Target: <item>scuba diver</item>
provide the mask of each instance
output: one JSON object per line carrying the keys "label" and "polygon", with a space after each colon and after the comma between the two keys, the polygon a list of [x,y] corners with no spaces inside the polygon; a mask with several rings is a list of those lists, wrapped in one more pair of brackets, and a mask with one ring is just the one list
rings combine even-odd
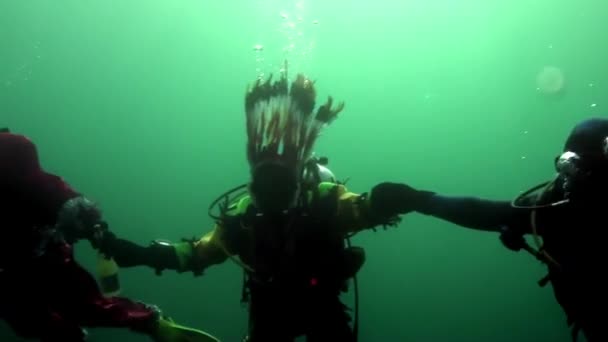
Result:
{"label": "scuba diver", "polygon": [[218,340],[203,332],[178,325],[163,315],[157,307],[119,297],[104,297],[93,277],[75,261],[72,244],[82,239],[88,239],[95,246],[98,233],[107,227],[96,205],[73,189],[62,178],[44,171],[40,165],[36,146],[24,136],[12,133],[7,129],[0,129],[0,226],[2,230],[4,243],[0,251],[0,318],[6,321],[16,334],[22,337],[52,342],[60,341],[71,342],[85,341],[87,335],[83,327],[129,328],[133,331],[147,335],[157,342],[213,342]]}
{"label": "scuba diver", "polygon": [[214,229],[201,238],[175,243],[157,241],[146,247],[116,237],[112,232],[106,231],[100,244],[101,250],[112,256],[121,267],[146,265],[160,272],[167,269],[199,275],[210,266],[223,263],[230,258],[244,269],[243,300],[249,304],[249,327],[246,341],[294,341],[296,337],[305,336],[309,342],[322,341],[352,342],[357,340],[357,309],[353,318],[339,296],[349,290],[351,280],[356,290],[356,275],[366,260],[363,248],[350,245],[349,237],[363,230],[396,225],[399,220],[397,212],[387,211],[386,196],[381,188],[361,195],[350,192],[325,166],[327,160],[313,158],[312,151],[320,132],[335,120],[344,107],[344,102],[334,107],[332,97],[315,111],[316,90],[313,82],[300,73],[290,86],[284,73],[279,80],[259,80],[246,92],[245,101],[247,143],[246,147],[251,177],[249,182],[223,195],[210,206],[210,214],[219,203],[219,215],[211,214],[216,223]]}
{"label": "scuba diver", "polygon": [[[516,251],[524,250],[543,262],[548,267],[548,275],[538,282],[542,287],[551,282],[555,298],[565,313],[575,342],[581,331],[589,342],[608,342],[608,323],[606,311],[608,307],[608,281],[604,279],[607,260],[605,251],[608,201],[608,118],[592,118],[580,122],[571,130],[561,153],[554,161],[557,174],[554,179],[530,189],[511,201],[494,201],[471,197],[445,196],[429,191],[415,189],[406,184],[386,183],[380,185],[394,200],[386,202],[396,205],[391,210],[404,214],[412,211],[439,218],[463,227],[500,233],[500,239],[507,248]],[[537,247],[530,246],[525,240],[525,235],[531,235]]]}

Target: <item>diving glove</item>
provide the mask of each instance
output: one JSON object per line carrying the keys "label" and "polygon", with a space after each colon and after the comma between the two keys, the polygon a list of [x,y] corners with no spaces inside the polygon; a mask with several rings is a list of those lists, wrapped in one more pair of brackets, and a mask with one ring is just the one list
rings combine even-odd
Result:
{"label": "diving glove", "polygon": [[205,332],[177,324],[170,319],[163,317],[158,320],[156,328],[151,337],[156,342],[219,342],[220,340]]}
{"label": "diving glove", "polygon": [[513,251],[518,251],[522,249],[525,249],[526,245],[526,241],[522,233],[516,231],[507,226],[503,226],[500,230],[500,239],[503,245],[507,248]]}
{"label": "diving glove", "polygon": [[375,186],[371,191],[370,204],[373,214],[379,217],[391,217],[396,215],[405,214],[424,208],[430,197],[435,194],[433,192],[416,190],[408,185],[400,183],[383,182]]}

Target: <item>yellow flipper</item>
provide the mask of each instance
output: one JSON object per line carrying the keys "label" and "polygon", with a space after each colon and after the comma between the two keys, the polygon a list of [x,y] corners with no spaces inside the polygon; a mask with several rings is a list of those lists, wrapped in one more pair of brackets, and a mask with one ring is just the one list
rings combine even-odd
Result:
{"label": "yellow flipper", "polygon": [[165,318],[161,318],[158,323],[157,331],[153,339],[157,342],[220,342],[220,340],[209,334],[203,331],[179,325],[170,320]]}

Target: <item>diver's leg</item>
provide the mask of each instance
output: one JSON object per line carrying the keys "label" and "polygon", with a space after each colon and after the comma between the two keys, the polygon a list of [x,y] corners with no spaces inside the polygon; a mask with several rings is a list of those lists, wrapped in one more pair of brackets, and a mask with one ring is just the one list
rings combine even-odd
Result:
{"label": "diver's leg", "polygon": [[48,277],[40,277],[46,265],[33,262],[23,267],[0,273],[0,319],[4,320],[16,335],[26,339],[36,339],[44,341],[66,341],[75,342],[84,341],[86,334],[78,325],[65,320],[61,315],[49,309],[49,299],[55,294],[47,291]]}
{"label": "diver's leg", "polygon": [[346,342],[355,342],[355,336],[350,326],[346,320],[342,320],[334,319],[335,320],[328,321],[323,324],[317,325],[311,329],[307,336],[307,342],[321,342],[325,341]]}
{"label": "diver's leg", "polygon": [[55,341],[84,342],[86,339],[87,335],[86,331],[79,326],[70,321],[66,321],[57,314],[53,314],[50,318],[48,324],[44,326],[45,330],[42,332],[40,341],[45,342],[57,342]]}
{"label": "diver's leg", "polygon": [[[600,322],[600,317],[592,317],[582,319],[578,324],[582,333],[585,337],[588,342],[600,342],[608,341],[608,325],[605,324],[605,322]],[[599,314],[602,315],[601,311]]]}
{"label": "diver's leg", "polygon": [[12,293],[20,296],[10,301],[2,300],[1,308],[2,312],[1,318],[9,325],[15,334],[23,338],[30,339],[38,339],[42,341],[62,341],[79,342],[85,340],[86,334],[79,326],[63,319],[59,314],[48,310],[46,306],[46,302],[42,300],[31,300],[21,294]]}
{"label": "diver's leg", "polygon": [[148,335],[157,341],[181,341],[204,342],[218,342],[216,338],[202,331],[178,325],[162,316],[159,309],[147,304],[120,297],[113,297],[107,298],[102,295],[95,280],[88,272],[72,260],[64,263],[59,272],[61,281],[56,283],[54,289],[57,294],[52,305],[68,320],[87,327],[103,327],[128,328],[134,331]]}
{"label": "diver's leg", "polygon": [[52,301],[53,308],[67,320],[71,320],[83,326],[94,327],[112,327],[119,328],[123,327],[142,332],[150,331],[159,317],[158,311],[153,307],[124,298],[118,297],[107,298],[102,295],[94,278],[83,268],[73,260],[65,260],[60,264],[55,266],[54,275],[55,279],[51,281],[52,291],[56,294]]}
{"label": "diver's leg", "polygon": [[307,342],[321,342],[325,341],[346,342],[355,342],[355,335],[350,325],[351,317],[347,312],[347,308],[337,297],[329,299],[324,303],[310,307],[316,311],[308,313],[312,316],[311,325],[307,337]]}
{"label": "diver's leg", "polygon": [[261,319],[259,316],[251,320],[251,325],[249,329],[249,333],[245,340],[248,342],[265,342],[269,341],[284,342],[293,342],[295,339],[294,334],[286,329],[280,322],[267,320],[268,319]]}
{"label": "diver's leg", "polygon": [[559,282],[553,281],[554,292],[558,301],[569,317],[569,324],[572,324],[573,341],[577,335],[579,341],[583,340],[581,335],[584,335],[586,342],[603,342],[608,341],[608,316],[605,309],[608,308],[608,300],[605,295],[607,283],[596,279],[587,279],[579,283],[575,283],[563,281]]}
{"label": "diver's leg", "polygon": [[286,310],[286,304],[279,300],[273,293],[262,290],[254,291],[251,292],[251,298],[249,314],[249,333],[246,342],[265,342],[269,341],[284,342],[293,342],[295,338],[292,321],[293,319]]}
{"label": "diver's leg", "polygon": [[85,341],[86,333],[77,325],[72,324],[64,320],[58,315],[35,308],[30,307],[28,312],[20,311],[11,313],[4,318],[5,322],[9,325],[15,334],[26,339],[39,339],[40,341],[49,342],[61,341],[78,342]]}

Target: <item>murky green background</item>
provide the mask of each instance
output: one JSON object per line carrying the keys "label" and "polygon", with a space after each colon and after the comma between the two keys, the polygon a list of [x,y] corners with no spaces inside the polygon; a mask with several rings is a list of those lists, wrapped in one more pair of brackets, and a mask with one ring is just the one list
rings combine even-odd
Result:
{"label": "murky green background", "polygon": [[[246,180],[244,90],[261,73],[277,72],[288,57],[290,77],[302,70],[317,81],[320,102],[330,95],[347,103],[343,114],[319,141],[317,153],[329,156],[331,166],[340,178],[350,177],[350,190],[363,193],[382,180],[401,181],[416,187],[456,195],[467,194],[506,200],[553,175],[552,163],[572,125],[585,117],[605,115],[608,70],[606,40],[608,5],[599,0],[497,0],[257,1],[63,0],[1,0],[0,5],[0,123],[36,140],[45,166],[100,203],[115,233],[144,244],[155,238],[177,239],[201,235],[212,227],[205,209],[218,194]],[[553,299],[551,288],[540,289],[536,283],[545,273],[543,266],[526,254],[507,251],[494,234],[472,231],[413,213],[395,230],[362,233],[353,241],[367,249],[368,261],[361,273],[361,341],[502,341],[569,342],[564,314]],[[209,269],[203,277],[167,272],[160,278],[149,268],[121,270],[124,295],[157,304],[180,322],[206,329],[226,341],[236,341],[245,333],[246,315],[240,304],[241,272],[229,262]],[[561,94],[546,94],[538,89],[537,77],[546,66],[558,67],[564,82]],[[147,338],[119,330],[91,329],[91,341],[143,341]],[[94,271],[94,255],[87,242],[78,245],[78,258]],[[3,325],[0,340],[19,341]]]}

